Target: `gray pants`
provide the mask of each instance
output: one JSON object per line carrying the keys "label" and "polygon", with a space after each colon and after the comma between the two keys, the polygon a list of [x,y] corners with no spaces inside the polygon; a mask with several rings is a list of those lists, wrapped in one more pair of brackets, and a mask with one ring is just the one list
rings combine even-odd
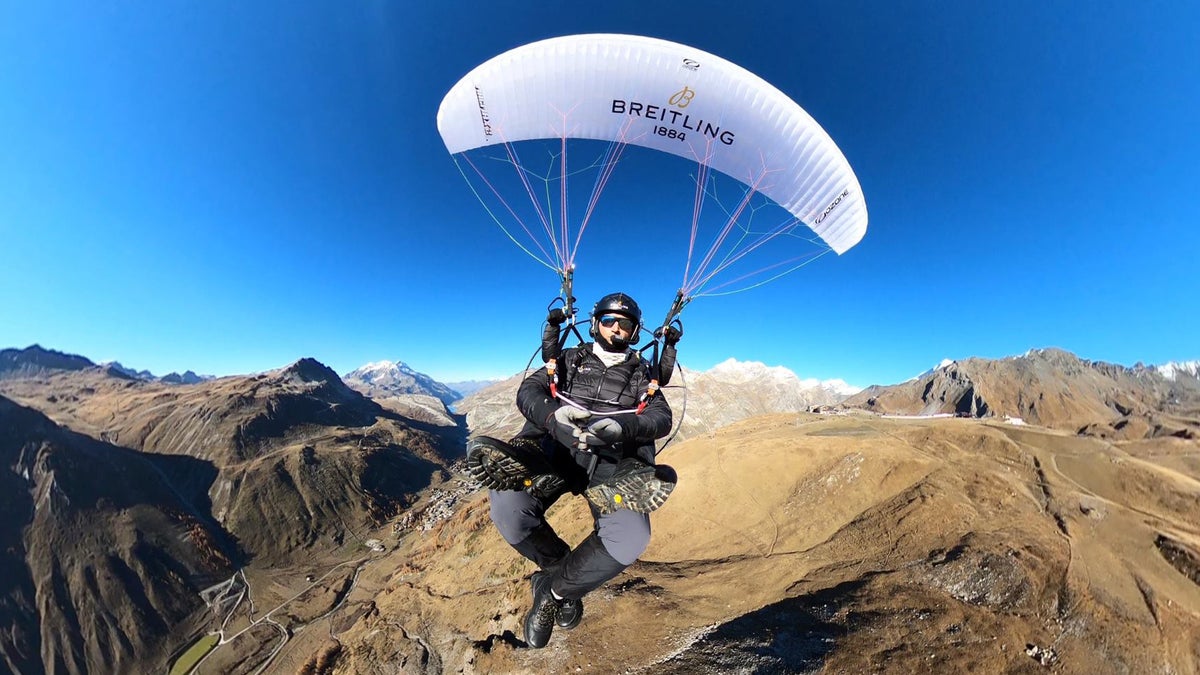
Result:
{"label": "gray pants", "polygon": [[592,534],[573,550],[557,536],[545,519],[546,511],[562,493],[543,500],[534,497],[523,491],[491,491],[489,493],[491,518],[504,539],[520,553],[546,570],[554,573],[552,589],[562,597],[579,598],[613,578],[630,565],[645,551],[650,539],[650,515],[623,509],[603,515],[593,508],[592,513],[595,525]]}

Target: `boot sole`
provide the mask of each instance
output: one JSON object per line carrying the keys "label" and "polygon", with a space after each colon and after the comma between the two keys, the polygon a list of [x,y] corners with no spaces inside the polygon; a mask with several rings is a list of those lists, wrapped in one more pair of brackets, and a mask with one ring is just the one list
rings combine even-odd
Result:
{"label": "boot sole", "polygon": [[485,488],[497,490],[524,490],[531,487],[531,493],[537,496],[562,484],[562,480],[550,475],[551,470],[547,462],[530,452],[486,436],[481,436],[469,440],[467,446],[467,473]]}
{"label": "boot sole", "polygon": [[620,477],[611,483],[605,483],[586,489],[585,495],[589,502],[604,514],[612,513],[622,508],[642,513],[649,513],[661,507],[675,487],[675,482],[662,480],[657,474],[656,468],[647,466],[647,470]]}

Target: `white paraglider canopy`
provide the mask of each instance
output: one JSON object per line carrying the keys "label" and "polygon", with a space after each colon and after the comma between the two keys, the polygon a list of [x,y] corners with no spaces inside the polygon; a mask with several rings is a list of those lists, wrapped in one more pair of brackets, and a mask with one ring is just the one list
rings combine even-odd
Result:
{"label": "white paraglider canopy", "polygon": [[438,128],[451,154],[482,147],[534,139],[592,139],[646,147],[684,157],[729,176],[776,202],[819,236],[834,251],[841,254],[859,242],[866,232],[867,213],[860,186],[849,164],[827,133],[797,104],[770,84],[739,66],[701,50],[663,40],[637,36],[596,34],[553,38],[516,48],[484,62],[461,79],[444,98],[437,116]]}

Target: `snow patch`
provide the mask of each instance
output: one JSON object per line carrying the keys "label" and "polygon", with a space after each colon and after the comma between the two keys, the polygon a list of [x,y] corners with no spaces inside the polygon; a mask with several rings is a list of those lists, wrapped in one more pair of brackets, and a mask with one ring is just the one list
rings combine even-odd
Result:
{"label": "snow patch", "polygon": [[841,395],[848,396],[861,392],[862,388],[851,385],[840,379],[820,380],[813,378],[800,379],[792,370],[782,366],[769,366],[759,361],[741,361],[731,357],[704,372],[730,382],[745,383],[755,380],[767,380],[774,383],[795,386],[804,389],[813,389],[820,388]]}
{"label": "snow patch", "polygon": [[945,358],[935,366],[913,377],[909,378],[906,382],[912,382],[923,378],[956,363],[956,360]]}
{"label": "snow patch", "polygon": [[1172,381],[1176,380],[1179,375],[1189,375],[1193,377],[1200,377],[1200,361],[1193,360],[1184,362],[1171,362],[1153,367],[1157,372],[1165,378]]}

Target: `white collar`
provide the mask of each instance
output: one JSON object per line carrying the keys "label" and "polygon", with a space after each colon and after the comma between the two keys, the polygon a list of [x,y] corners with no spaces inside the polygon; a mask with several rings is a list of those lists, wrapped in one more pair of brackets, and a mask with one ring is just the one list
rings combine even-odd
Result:
{"label": "white collar", "polygon": [[628,357],[628,351],[622,352],[610,352],[604,349],[597,341],[592,344],[592,352],[603,362],[606,367],[611,367],[619,364],[625,361]]}

